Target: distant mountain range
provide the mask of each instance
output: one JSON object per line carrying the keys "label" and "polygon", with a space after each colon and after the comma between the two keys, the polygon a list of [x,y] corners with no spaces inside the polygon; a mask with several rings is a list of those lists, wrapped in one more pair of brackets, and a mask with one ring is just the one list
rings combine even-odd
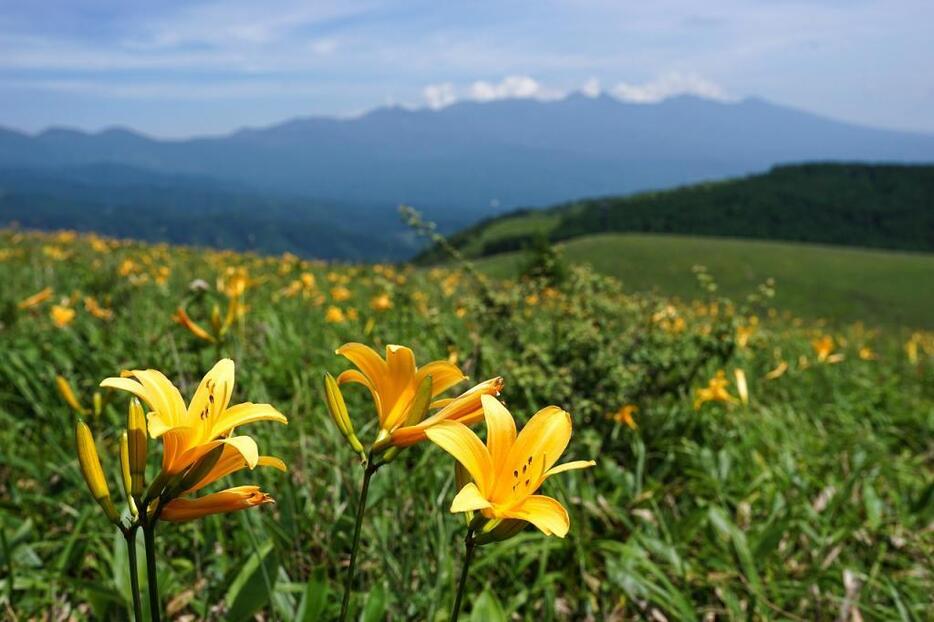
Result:
{"label": "distant mountain range", "polygon": [[[413,249],[394,213],[398,203],[412,203],[448,231],[510,208],[551,204],[583,196],[616,195],[762,171],[777,163],[820,160],[934,162],[934,136],[859,127],[752,98],[729,104],[684,95],[653,104],[625,103],[607,96],[592,97],[576,94],[559,101],[507,100],[484,103],[462,102],[440,110],[381,108],[354,119],[306,118],[261,129],[245,129],[226,136],[161,141],[119,128],[93,133],[54,128],[34,135],[0,129],[0,183],[0,223],[13,220],[8,196],[17,195],[17,215],[32,197],[54,194],[56,207],[45,222],[42,209],[33,213],[32,226],[61,227],[75,183],[81,186],[84,203],[75,200],[73,209],[100,212],[104,206],[146,213],[146,227],[159,222],[161,200],[172,196],[178,212],[189,216],[209,206],[220,214],[226,201],[239,205],[238,218],[267,212],[276,218],[260,217],[264,227],[290,228],[296,218],[322,229],[337,221],[342,228],[328,238],[343,250],[299,242],[297,250],[312,255],[351,258],[405,255]],[[272,251],[297,248],[270,233],[262,244],[240,235],[237,245]],[[78,218],[84,226],[94,227],[93,218]],[[170,235],[178,227],[165,225],[162,233]],[[295,237],[295,231],[283,231],[283,237]]]}

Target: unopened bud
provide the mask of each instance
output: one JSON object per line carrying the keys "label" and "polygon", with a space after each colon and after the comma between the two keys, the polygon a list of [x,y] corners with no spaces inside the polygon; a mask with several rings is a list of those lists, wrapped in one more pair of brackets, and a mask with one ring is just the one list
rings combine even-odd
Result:
{"label": "unopened bud", "polygon": [[136,496],[142,495],[145,485],[145,475],[148,447],[147,424],[143,408],[138,399],[133,398],[130,403],[128,414],[127,436],[128,440],[128,458],[131,481],[131,495]]}
{"label": "unopened bud", "polygon": [[326,404],[330,415],[335,424],[356,453],[363,455],[365,454],[364,448],[355,433],[346,405],[339,387],[335,379],[326,371],[324,380]]}
{"label": "unopened bud", "polygon": [[109,490],[98,455],[95,443],[90,429],[83,421],[79,420],[76,425],[76,445],[80,468],[82,474],[92,495],[101,507],[109,520],[115,524],[119,522],[119,516],[112,502]]}

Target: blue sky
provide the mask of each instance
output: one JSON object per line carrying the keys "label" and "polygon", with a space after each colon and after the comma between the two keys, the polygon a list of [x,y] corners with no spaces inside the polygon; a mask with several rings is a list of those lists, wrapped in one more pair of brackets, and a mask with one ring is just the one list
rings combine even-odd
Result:
{"label": "blue sky", "polygon": [[442,106],[458,100],[523,96],[555,98],[574,90],[605,92],[626,100],[649,101],[684,92],[724,99],[757,96],[845,120],[874,126],[934,132],[934,0],[793,0],[513,1],[309,1],[47,0],[0,0],[0,125],[34,131],[56,124],[94,130],[113,125],[129,126],[156,136],[212,134],[309,115],[353,115],[380,105]]}

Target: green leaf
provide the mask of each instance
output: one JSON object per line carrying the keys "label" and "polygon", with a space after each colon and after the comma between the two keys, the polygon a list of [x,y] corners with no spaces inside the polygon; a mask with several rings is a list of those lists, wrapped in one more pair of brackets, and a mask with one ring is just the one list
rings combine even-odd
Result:
{"label": "green leaf", "polygon": [[249,619],[253,614],[269,602],[278,572],[278,560],[272,542],[267,542],[251,555],[229,587],[225,598],[228,608],[226,619],[233,621],[241,621]]}
{"label": "green leaf", "polygon": [[309,579],[304,590],[301,601],[296,613],[296,620],[303,622],[316,622],[323,619],[323,615],[326,608],[329,591],[325,573],[323,569],[319,568]]}
{"label": "green leaf", "polygon": [[383,584],[376,584],[371,589],[362,616],[362,622],[377,622],[385,618],[387,603],[387,598]]}
{"label": "green leaf", "polygon": [[506,622],[506,615],[498,599],[491,591],[487,589],[483,592],[474,600],[470,618],[471,622]]}

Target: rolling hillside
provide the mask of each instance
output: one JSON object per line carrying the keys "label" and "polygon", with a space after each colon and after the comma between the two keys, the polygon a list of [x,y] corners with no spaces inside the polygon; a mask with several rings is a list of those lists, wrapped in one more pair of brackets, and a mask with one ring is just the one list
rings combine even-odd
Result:
{"label": "rolling hillside", "polygon": [[[576,238],[560,245],[563,257],[570,263],[588,263],[600,272],[619,278],[627,289],[634,291],[654,291],[687,299],[699,297],[702,293],[692,272],[693,265],[704,265],[715,278],[723,294],[738,299],[755,290],[756,286],[771,277],[776,281],[775,306],[803,317],[826,319],[834,323],[861,321],[869,325],[934,329],[934,288],[929,286],[934,280],[934,255],[875,251],[803,244],[660,235],[604,234]],[[497,276],[516,276],[526,260],[525,253],[513,252],[482,259],[480,269]]]}
{"label": "rolling hillside", "polygon": [[[537,236],[556,242],[587,235],[616,232],[665,233],[792,241],[916,251],[934,251],[934,166],[843,164],[782,165],[760,175],[631,196],[588,199],[537,211],[526,210],[485,221],[452,237],[451,242],[469,256],[476,257],[517,250],[529,245]],[[422,254],[420,260],[428,263],[443,257],[435,248]]]}

